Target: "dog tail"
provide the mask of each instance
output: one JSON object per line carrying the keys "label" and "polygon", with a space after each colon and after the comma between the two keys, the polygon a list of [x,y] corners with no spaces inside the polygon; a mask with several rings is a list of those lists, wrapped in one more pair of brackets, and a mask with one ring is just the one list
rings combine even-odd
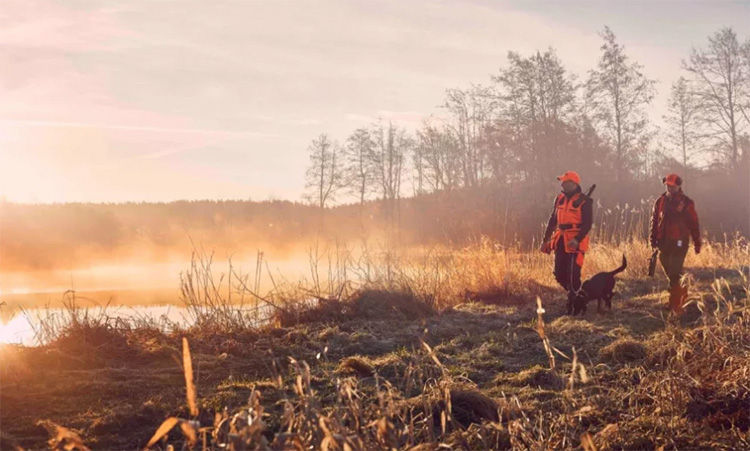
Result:
{"label": "dog tail", "polygon": [[610,273],[610,274],[615,275],[619,273],[624,271],[627,267],[627,260],[625,254],[623,254],[622,263],[622,265],[618,268]]}

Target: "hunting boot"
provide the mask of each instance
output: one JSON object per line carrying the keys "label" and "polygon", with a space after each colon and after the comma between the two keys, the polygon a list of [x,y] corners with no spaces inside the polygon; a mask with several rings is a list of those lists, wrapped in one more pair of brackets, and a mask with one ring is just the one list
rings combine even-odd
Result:
{"label": "hunting boot", "polygon": [[687,290],[679,284],[675,284],[670,291],[670,308],[674,315],[679,316],[683,313],[683,304],[684,300],[687,296]]}
{"label": "hunting boot", "polygon": [[681,295],[679,301],[680,309],[680,313],[684,312],[684,307],[687,303],[688,295],[688,286],[686,286],[680,285],[681,293]]}
{"label": "hunting boot", "polygon": [[666,292],[669,296],[668,300],[666,303],[662,303],[661,306],[662,310],[669,311],[673,310],[672,309],[673,302],[672,301],[672,292],[674,291],[674,287],[670,284],[666,289]]}

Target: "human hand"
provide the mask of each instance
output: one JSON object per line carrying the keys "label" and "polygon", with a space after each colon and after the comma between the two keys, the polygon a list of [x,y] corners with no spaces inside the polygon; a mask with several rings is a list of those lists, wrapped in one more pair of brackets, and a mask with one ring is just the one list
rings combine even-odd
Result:
{"label": "human hand", "polygon": [[549,244],[549,240],[545,240],[541,245],[539,251],[546,254],[550,252]]}

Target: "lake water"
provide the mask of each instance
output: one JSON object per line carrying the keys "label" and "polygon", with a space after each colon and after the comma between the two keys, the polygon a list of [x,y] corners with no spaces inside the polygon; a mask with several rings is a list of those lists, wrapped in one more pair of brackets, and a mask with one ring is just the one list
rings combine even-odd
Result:
{"label": "lake water", "polygon": [[[15,312],[0,322],[0,343],[34,345],[38,344],[36,331],[40,329],[44,322],[49,323],[61,324],[67,321],[69,317],[68,311],[63,308],[35,308]],[[151,306],[110,306],[105,308],[95,307],[88,307],[84,308],[91,315],[105,314],[110,318],[131,320],[135,318],[147,318],[163,324],[177,324],[183,326],[189,326],[192,322],[187,310],[183,307],[168,305],[155,305]]]}
{"label": "lake water", "polygon": [[[103,311],[111,318],[133,319],[138,318],[148,319],[164,324],[175,324],[183,327],[191,325],[192,319],[181,298],[180,273],[191,267],[189,262],[176,263],[172,262],[120,265],[106,265],[69,271],[0,272],[0,343],[35,344],[35,332],[43,322],[62,321],[65,317],[65,300],[71,300],[68,290],[75,290],[75,304],[77,308],[88,309],[92,315]],[[272,271],[276,283],[283,278],[294,280],[304,279],[307,261],[287,259],[274,264],[263,265],[259,288],[260,293],[266,293],[274,285],[267,272]],[[250,274],[248,285],[254,288],[254,274],[256,263],[255,258],[234,262],[235,273]],[[222,275],[228,273],[228,264],[217,261],[211,266],[217,285]],[[222,284],[222,294],[227,292],[226,276]]]}
{"label": "lake water", "polygon": [[[196,324],[195,310],[188,309],[180,297],[179,290],[132,290],[93,292],[75,292],[75,304],[79,317],[85,315],[95,318],[106,317],[111,325],[120,320],[127,324],[136,324],[141,320],[151,325],[156,325],[166,333],[176,327],[185,328]],[[30,307],[22,306],[24,297],[33,305],[51,293],[28,293],[4,297],[14,299],[14,307],[7,308],[9,303],[0,307],[0,343],[32,346],[40,344],[38,331],[43,329],[45,325],[57,328],[70,322],[71,316],[70,308],[62,306],[63,302],[59,301],[52,302],[43,307],[39,306]],[[233,309],[241,311],[251,319],[256,311],[263,315],[270,313],[270,307],[260,308],[247,296],[243,304],[233,304]],[[125,304],[118,301],[118,296],[122,299],[131,299],[137,302]],[[69,306],[72,298],[71,292],[65,295]]]}

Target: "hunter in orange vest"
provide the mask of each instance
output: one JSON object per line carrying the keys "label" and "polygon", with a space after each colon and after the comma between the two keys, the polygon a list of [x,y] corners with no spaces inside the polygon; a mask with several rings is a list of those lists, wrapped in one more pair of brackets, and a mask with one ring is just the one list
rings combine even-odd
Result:
{"label": "hunter in orange vest", "polygon": [[580,186],[581,178],[575,171],[569,171],[557,178],[562,183],[562,193],[556,197],[551,215],[548,221],[541,250],[545,253],[555,252],[555,265],[554,274],[557,281],[568,293],[568,313],[571,313],[572,302],[581,287],[581,271],[584,261],[584,256],[589,246],[589,239],[588,234],[591,229],[593,221],[593,201],[583,194]]}

